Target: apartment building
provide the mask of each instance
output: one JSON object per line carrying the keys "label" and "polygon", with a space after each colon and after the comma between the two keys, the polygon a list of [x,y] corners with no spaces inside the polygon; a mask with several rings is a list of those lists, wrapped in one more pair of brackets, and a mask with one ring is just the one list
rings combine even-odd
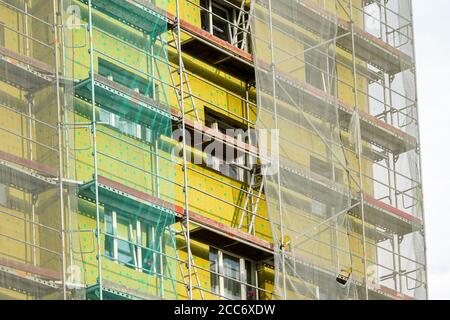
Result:
{"label": "apartment building", "polygon": [[0,0],[0,299],[231,299],[254,300],[285,299],[427,299],[427,288],[423,210],[412,13],[410,0],[369,1],[359,0]]}

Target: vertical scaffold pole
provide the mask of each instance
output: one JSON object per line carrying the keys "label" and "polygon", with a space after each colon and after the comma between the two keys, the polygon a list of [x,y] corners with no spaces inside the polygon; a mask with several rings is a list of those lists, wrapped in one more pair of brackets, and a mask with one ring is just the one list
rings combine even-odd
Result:
{"label": "vertical scaffold pole", "polygon": [[[33,151],[34,153],[33,142],[33,103],[34,99],[32,93],[28,92],[27,94],[28,128],[28,132],[29,146],[28,150],[29,154],[29,160],[34,161]],[[31,229],[32,251],[32,262],[35,267],[37,265],[36,242],[36,207],[35,203],[36,197],[33,193],[31,199]],[[25,27],[25,54],[28,58],[30,55],[30,46],[29,39],[30,35],[29,24],[29,12],[28,8],[29,4],[28,1],[24,1]]]}
{"label": "vertical scaffold pole", "polygon": [[[60,13],[61,25],[61,39],[60,43],[61,47],[61,60],[63,81],[65,82],[64,87],[63,112],[62,116],[63,120],[62,128],[64,129],[65,159],[66,163],[65,167],[66,173],[66,178],[70,178],[70,134],[67,126],[66,125],[68,122],[68,116],[66,110],[68,109],[66,96],[67,92],[67,84],[66,80],[67,74],[66,51],[65,34],[66,30],[65,27],[65,23],[64,0],[59,0]],[[69,196],[67,198],[67,227],[69,246],[69,266],[73,266],[73,250],[72,217],[71,218],[72,209],[70,195],[68,192]]]}
{"label": "vertical scaffold pole", "polygon": [[[286,288],[286,276],[285,257],[283,221],[282,204],[281,182],[280,165],[280,155],[278,150],[277,155],[278,190],[279,212],[279,223],[280,231],[281,245],[279,249],[281,250],[281,259],[283,291],[283,299],[286,300],[287,299]],[[272,5],[272,0],[268,0],[269,8],[269,20],[271,61],[273,100],[275,127],[278,135],[278,116],[277,112],[276,91],[276,71],[275,62],[274,43],[273,28]]]}
{"label": "vertical scaffold pole", "polygon": [[99,290],[99,299],[103,301],[102,282],[102,265],[101,242],[100,213],[99,207],[98,186],[98,173],[97,150],[96,108],[95,101],[95,79],[94,56],[93,33],[92,4],[92,0],[88,0],[88,17],[89,39],[90,70],[92,102],[92,127],[93,147],[94,169],[94,173],[93,177],[94,181],[95,203],[96,213],[96,225],[97,247],[98,284]]}
{"label": "vertical scaffold pole", "polygon": [[190,225],[189,202],[188,192],[189,186],[188,186],[187,163],[186,134],[185,112],[183,83],[184,75],[181,41],[181,28],[180,21],[181,17],[180,12],[180,0],[176,0],[176,17],[177,39],[178,62],[179,66],[179,74],[180,88],[178,93],[179,97],[182,121],[181,120],[182,127],[183,153],[183,165],[182,165],[184,184],[184,194],[185,208],[186,236],[187,256],[188,274],[188,295],[190,300],[193,300],[192,279],[191,251],[190,234]]}
{"label": "vertical scaffold pole", "polygon": [[[357,130],[359,136],[356,138],[357,144],[357,154],[359,170],[359,176],[360,202],[361,212],[362,234],[362,245],[364,281],[365,297],[367,301],[369,299],[368,288],[367,265],[366,231],[365,216],[364,200],[362,159],[361,158],[362,154],[360,145],[361,141],[361,135],[360,130]],[[355,44],[355,31],[353,9],[353,0],[350,0],[349,4],[350,8],[349,7],[351,30],[352,56],[352,65],[354,101],[354,111],[359,118],[358,99],[358,91],[356,59]]]}
{"label": "vertical scaffold pole", "polygon": [[[421,214],[420,218],[422,219],[423,223],[423,230],[426,230],[426,220],[424,214],[425,209],[424,204],[422,198],[423,191],[423,187],[422,158],[420,136],[420,127],[421,126],[417,125],[417,141],[418,163],[419,177],[420,181],[421,195],[420,204]],[[423,262],[424,266],[424,274],[425,278],[423,281],[425,284],[425,300],[429,299],[428,286],[428,274],[427,251],[427,246],[425,233],[423,233],[424,258]],[[415,38],[414,23],[414,17],[412,9],[412,4],[411,0],[408,1],[408,6],[411,10],[410,15],[412,50],[412,55],[415,62],[416,56]],[[416,124],[420,123],[419,114],[419,110],[417,88],[417,82],[416,67],[411,71],[414,77],[415,95],[415,100]]]}
{"label": "vertical scaffold pole", "polygon": [[53,16],[54,48],[56,91],[57,113],[57,118],[58,126],[57,124],[58,144],[58,174],[60,209],[61,237],[61,248],[62,254],[61,258],[62,270],[62,276],[63,298],[65,300],[67,299],[66,282],[65,271],[66,273],[66,263],[65,232],[66,234],[65,225],[64,194],[63,176],[64,172],[63,165],[63,151],[62,147],[63,141],[62,137],[63,133],[61,111],[60,90],[59,67],[59,40],[58,33],[59,35],[58,24],[57,5],[56,0],[53,0]]}

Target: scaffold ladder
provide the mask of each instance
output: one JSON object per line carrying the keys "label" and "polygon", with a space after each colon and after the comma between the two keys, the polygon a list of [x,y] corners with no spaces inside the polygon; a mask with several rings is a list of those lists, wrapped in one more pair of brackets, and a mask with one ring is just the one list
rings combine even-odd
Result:
{"label": "scaffold ladder", "polygon": [[[191,277],[196,281],[196,284],[192,283],[192,290],[198,289],[200,293],[201,299],[204,300],[204,295],[197,269],[194,258],[191,253],[187,260],[181,259],[179,255],[178,250],[185,248],[187,246],[181,247],[176,247],[175,245],[176,250],[175,251],[176,259],[178,263],[180,271],[186,290],[188,297],[189,295],[189,284],[187,280]],[[187,239],[187,231],[185,225],[185,221],[180,222],[181,230],[178,234],[182,234],[185,240]],[[190,274],[186,274],[185,269],[184,271],[184,266],[187,265],[189,260],[190,260],[193,272]],[[171,233],[174,230],[170,229]]]}
{"label": "scaffold ladder", "polygon": [[[200,121],[197,109],[194,95],[189,81],[189,77],[186,72],[185,66],[183,61],[181,61],[181,65],[175,70],[171,70],[169,65],[169,71],[171,83],[173,87],[179,89],[182,85],[186,87],[187,91],[187,95],[184,96],[184,99],[190,99],[192,108],[184,113],[187,114],[194,112],[196,120]],[[178,39],[173,28],[171,31],[172,39],[166,42],[168,47],[173,49],[178,50]],[[184,80],[182,84],[176,84],[175,80],[173,76],[174,73],[180,73],[181,72]],[[181,109],[181,104],[179,92],[177,89],[177,101]],[[165,58],[167,62],[169,61],[168,52],[164,50],[165,54]],[[160,37],[161,43],[164,43],[162,39]]]}
{"label": "scaffold ladder", "polygon": [[[259,205],[260,200],[262,195],[263,187],[261,167],[260,165],[254,165],[252,169],[251,174],[249,186],[246,193],[246,197],[243,208],[244,209],[241,216],[238,228],[240,230],[243,225],[245,216],[250,217],[250,222],[248,228],[248,233],[254,232],[255,217],[257,213]],[[253,192],[254,190],[258,190],[256,196]]]}
{"label": "scaffold ladder", "polygon": [[[245,14],[245,8],[246,0],[242,0],[241,5],[238,16],[236,20],[236,24],[234,26],[232,44],[241,49],[247,51],[248,49],[248,41],[246,41],[246,37],[248,39],[249,32],[251,19],[249,18],[249,14],[250,13]],[[250,8],[249,12],[253,10],[254,1],[250,1]],[[240,35],[242,35],[242,40],[238,40]],[[244,19],[247,15],[247,20]]]}

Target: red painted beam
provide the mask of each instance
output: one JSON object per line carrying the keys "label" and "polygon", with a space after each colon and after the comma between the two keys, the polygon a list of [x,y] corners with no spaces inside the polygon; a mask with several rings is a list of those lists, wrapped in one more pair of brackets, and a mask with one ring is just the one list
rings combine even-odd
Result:
{"label": "red painted beam", "polygon": [[[34,58],[22,55],[14,51],[7,48],[3,47],[0,46],[0,55],[7,57],[23,64],[31,66],[35,69],[43,73],[49,74],[53,74],[55,69],[51,66],[45,63]],[[14,61],[10,61],[11,63],[15,64]]]}
{"label": "red painted beam", "polygon": [[389,212],[394,215],[409,221],[410,222],[420,224],[422,223],[420,219],[395,207],[392,206],[376,199],[366,194],[364,196],[364,201],[374,206]]}
{"label": "red painted beam", "polygon": [[54,281],[61,280],[61,273],[45,268],[34,266],[30,263],[30,264],[25,263],[0,257],[0,265],[19,271],[30,274],[36,275],[43,279],[50,280]]}
{"label": "red painted beam", "polygon": [[6,160],[7,161],[27,168],[52,177],[56,177],[58,174],[58,170],[55,168],[50,167],[40,163],[17,156],[14,155],[3,151],[0,151],[0,159]]}

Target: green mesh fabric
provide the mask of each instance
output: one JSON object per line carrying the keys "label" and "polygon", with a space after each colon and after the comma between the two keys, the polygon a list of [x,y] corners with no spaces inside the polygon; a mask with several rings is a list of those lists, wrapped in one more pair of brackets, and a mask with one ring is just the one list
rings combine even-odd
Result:
{"label": "green mesh fabric", "polygon": [[[177,298],[176,287],[177,266],[175,233],[172,229],[175,222],[174,198],[175,190],[175,165],[171,158],[171,146],[164,137],[172,137],[172,116],[169,104],[168,68],[166,40],[167,20],[165,12],[166,0],[153,5],[151,1],[125,1],[84,0],[64,2],[67,25],[64,31],[66,43],[65,61],[68,77],[73,84],[73,89],[68,95],[71,123],[71,152],[75,180],[79,181],[78,221],[88,221],[74,226],[79,242],[72,245],[81,247],[78,257],[82,266],[87,299],[98,299],[101,291],[103,299],[135,298],[142,299]],[[96,257],[97,237],[90,235],[91,240],[86,240],[89,227],[100,230],[100,264]],[[95,118],[96,130],[90,125],[86,126]],[[93,34],[91,46],[89,34]],[[94,159],[98,164],[95,172]]]}

